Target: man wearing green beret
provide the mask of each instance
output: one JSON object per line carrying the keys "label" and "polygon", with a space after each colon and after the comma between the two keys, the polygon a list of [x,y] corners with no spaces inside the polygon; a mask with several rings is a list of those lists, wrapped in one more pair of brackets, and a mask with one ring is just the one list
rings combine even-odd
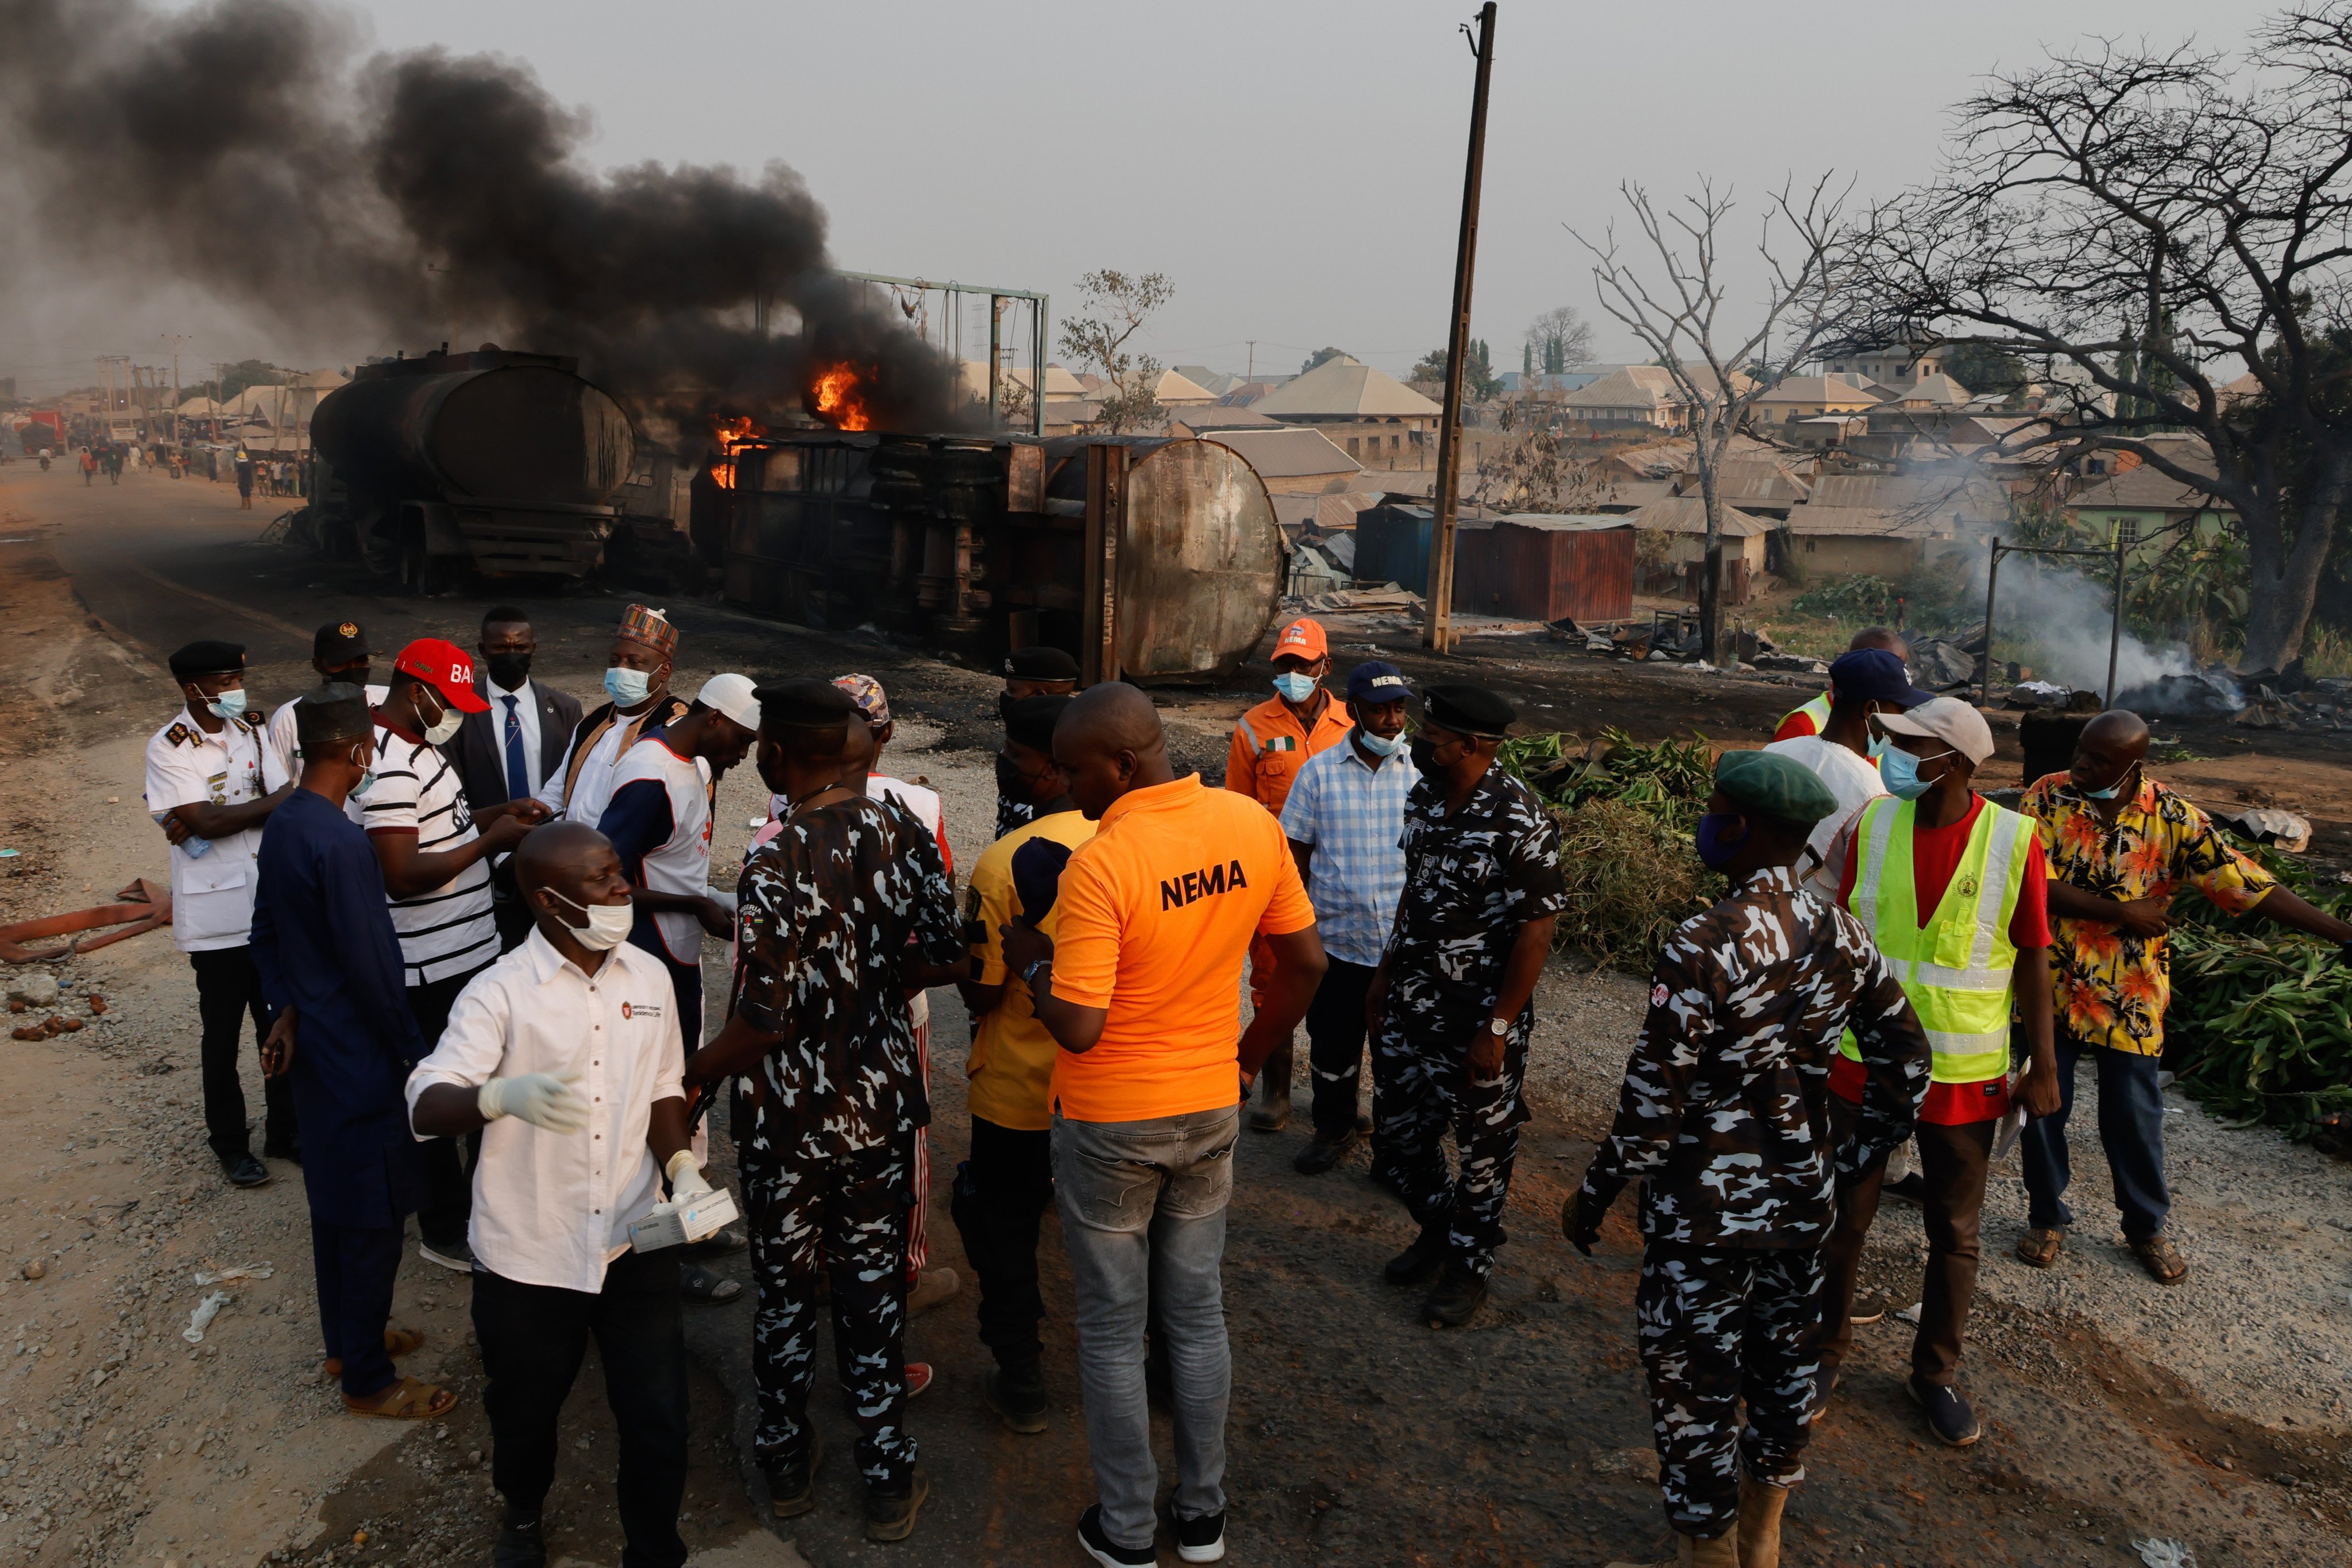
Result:
{"label": "man wearing green beret", "polygon": [[[1644,1241],[1637,1296],[1640,1351],[1648,1377],[1664,1504],[1685,1568],[1769,1568],[1778,1563],[1780,1520],[1789,1487],[1801,1480],[1816,1368],[1811,1339],[1822,1308],[1823,1257],[1839,1187],[1907,1137],[1928,1084],[1930,1045],[1896,976],[1857,921],[1801,881],[1798,866],[1814,825],[1836,809],[1836,797],[1815,774],[1787,757],[1744,751],[1724,755],[1696,838],[1700,858],[1731,882],[1729,895],[1675,931],[1661,952],[1643,1032],[1629,1060],[1614,1124],[1561,1216],[1568,1239],[1590,1256],[1606,1211],[1628,1182],[1640,1180],[1639,1226]],[[1859,1116],[1833,1131],[1828,1079],[1842,1034],[1857,1040],[1865,1078]]]}

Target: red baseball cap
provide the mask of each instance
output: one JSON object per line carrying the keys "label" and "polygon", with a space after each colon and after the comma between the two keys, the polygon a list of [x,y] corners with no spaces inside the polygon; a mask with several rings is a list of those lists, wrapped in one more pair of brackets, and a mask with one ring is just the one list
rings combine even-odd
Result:
{"label": "red baseball cap", "polygon": [[488,712],[490,703],[474,690],[474,665],[469,654],[453,643],[441,638],[420,638],[403,647],[394,663],[394,669],[431,686],[441,697],[462,713]]}

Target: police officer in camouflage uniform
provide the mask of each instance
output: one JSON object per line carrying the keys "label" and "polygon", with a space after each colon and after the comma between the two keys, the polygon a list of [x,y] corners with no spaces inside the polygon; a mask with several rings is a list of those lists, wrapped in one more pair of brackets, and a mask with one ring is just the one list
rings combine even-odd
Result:
{"label": "police officer in camouflage uniform", "polygon": [[[1645,1241],[1636,1301],[1640,1348],[1649,1383],[1665,1507],[1685,1568],[1775,1568],[1786,1489],[1801,1479],[1816,1358],[1806,1343],[1818,1319],[1834,1194],[1908,1135],[1929,1085],[1930,1046],[1899,983],[1859,921],[1800,882],[1794,871],[1813,826],[1837,808],[1828,785],[1789,757],[1741,751],[1724,755],[1696,837],[1701,858],[1730,879],[1730,895],[1675,930],[1659,959],[1643,1030],[1629,1061],[1614,1125],[1561,1215],[1566,1236],[1588,1256],[1608,1207],[1629,1181],[1641,1180],[1640,1226]],[[1828,1101],[1830,1063],[1846,1029],[1856,1036],[1867,1077],[1853,1135],[1833,1146]]]}
{"label": "police officer in camouflage uniform", "polygon": [[[1376,1080],[1391,1087],[1377,1102],[1379,1142],[1392,1160],[1389,1179],[1422,1228],[1418,1238],[1385,1267],[1385,1279],[1401,1287],[1438,1279],[1423,1308],[1433,1327],[1466,1322],[1483,1299],[1496,1248],[1507,1238],[1501,1224],[1526,1108],[1522,1090],[1535,989],[1563,900],[1559,829],[1539,797],[1496,763],[1496,750],[1516,713],[1501,698],[1479,687],[1458,685],[1426,689],[1423,723],[1411,748],[1421,776],[1406,800],[1402,837],[1407,892],[1367,993]],[[1461,1157],[1459,1174],[1449,1173],[1443,1141],[1450,1127]]]}

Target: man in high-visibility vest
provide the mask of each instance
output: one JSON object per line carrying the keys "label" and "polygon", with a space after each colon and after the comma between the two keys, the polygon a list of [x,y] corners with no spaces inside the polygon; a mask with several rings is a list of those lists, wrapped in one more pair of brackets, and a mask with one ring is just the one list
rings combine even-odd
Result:
{"label": "man in high-visibility vest", "polygon": [[[1832,688],[1780,717],[1771,739],[1778,742],[1821,734],[1826,731],[1834,695],[1834,681]],[[1865,649],[1881,649],[1893,653],[1897,659],[1907,666],[1908,649],[1899,634],[1885,626],[1872,626],[1856,633],[1849,645],[1849,652]]]}
{"label": "man in high-visibility vest", "polygon": [[[2048,963],[2047,867],[2032,821],[1975,795],[1972,775],[1996,749],[1986,720],[1966,700],[1947,697],[1874,719],[1886,738],[1878,757],[1888,796],[1865,805],[1846,839],[1839,900],[1869,931],[1916,1011],[1933,1050],[1932,1083],[1916,1129],[1925,1182],[1923,1207],[1929,1248],[1907,1389],[1938,1440],[1960,1447],[1978,1441],[1981,1427],[1956,1381],[1964,1331],[1979,1271],[1980,1213],[1997,1125],[2015,1097],[2031,1115],[2053,1114],[2059,1100]],[[1856,1269],[1884,1180],[1884,1157],[1840,1189],[1837,1216],[1827,1247],[1816,1407],[1827,1399],[1850,1342]],[[1864,1072],[1850,1037],[1831,1069],[1832,1127],[1859,1117]],[[2009,1085],[2012,1009],[2021,1017],[2032,1064],[2013,1089]]]}

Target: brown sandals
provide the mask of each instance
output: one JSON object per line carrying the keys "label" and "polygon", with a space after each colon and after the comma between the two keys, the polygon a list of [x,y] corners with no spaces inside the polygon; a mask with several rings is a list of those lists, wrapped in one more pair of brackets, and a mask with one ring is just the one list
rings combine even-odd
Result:
{"label": "brown sandals", "polygon": [[446,1414],[457,1404],[457,1396],[448,1391],[405,1375],[373,1396],[362,1398],[342,1394],[344,1406],[355,1415],[401,1419],[432,1419]]}
{"label": "brown sandals", "polygon": [[2046,1268],[2055,1261],[2063,1247],[2064,1233],[2062,1229],[2044,1227],[2031,1227],[2014,1247],[2014,1255],[2020,1261],[2037,1268]]}
{"label": "brown sandals", "polygon": [[[383,1337],[386,1354],[396,1357],[411,1353],[422,1346],[425,1341],[423,1331],[387,1327]],[[339,1357],[328,1357],[323,1363],[322,1370],[325,1376],[340,1378],[343,1363]]]}
{"label": "brown sandals", "polygon": [[2156,1281],[2166,1286],[2177,1285],[2188,1271],[2188,1266],[2168,1237],[2159,1234],[2147,1239],[2130,1243],[2131,1250]]}

